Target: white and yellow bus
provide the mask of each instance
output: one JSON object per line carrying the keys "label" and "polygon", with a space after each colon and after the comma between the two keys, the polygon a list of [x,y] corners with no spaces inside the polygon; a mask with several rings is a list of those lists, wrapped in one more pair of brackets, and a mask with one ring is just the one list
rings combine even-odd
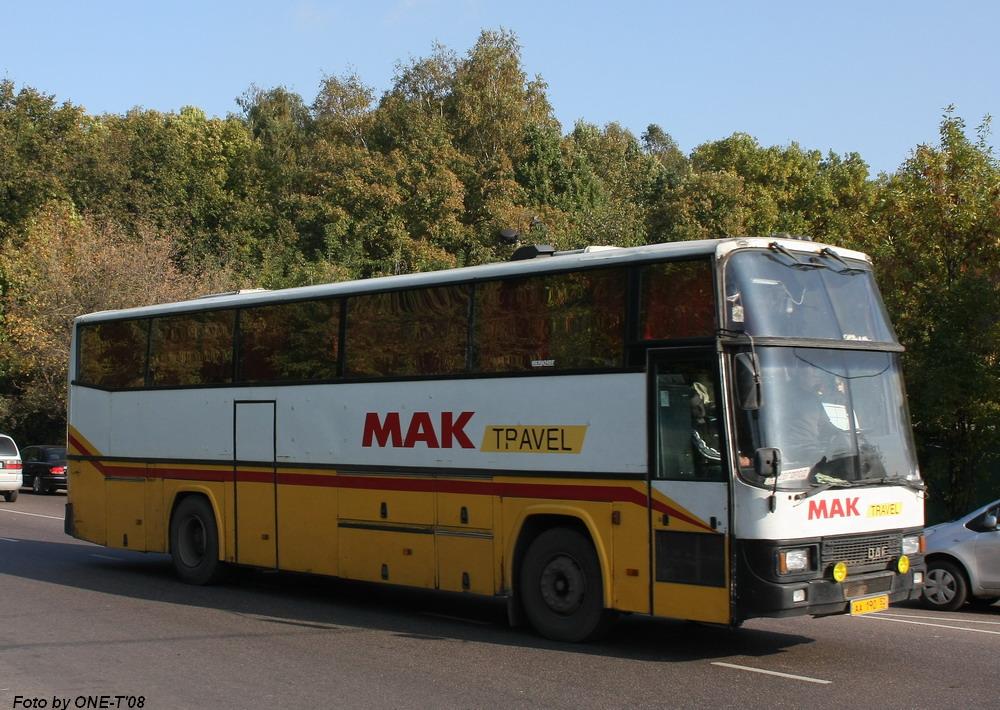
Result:
{"label": "white and yellow bus", "polygon": [[182,580],[210,583],[230,564],[298,571],[387,584],[506,597],[510,612],[552,639],[581,640],[595,636],[617,611],[735,625],[750,617],[870,612],[918,595],[922,582],[923,489],[914,454],[896,342],[865,254],[800,240],[747,238],[561,253],[527,246],[506,263],[293,289],[218,295],[185,302],[82,316],[75,323],[70,373],[68,534],[114,548],[169,553]]}

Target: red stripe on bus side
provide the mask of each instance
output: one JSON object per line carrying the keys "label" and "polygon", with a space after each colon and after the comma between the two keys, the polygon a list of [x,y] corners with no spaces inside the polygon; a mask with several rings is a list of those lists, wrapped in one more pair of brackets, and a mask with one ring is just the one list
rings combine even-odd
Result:
{"label": "red stripe on bus side", "polygon": [[[594,502],[623,502],[645,507],[649,504],[649,496],[628,486],[524,483],[485,481],[468,481],[444,479],[355,476],[331,473],[317,474],[278,472],[276,482],[285,485],[329,487],[353,489],[482,495],[517,498],[541,498],[553,500],[561,499]],[[225,482],[233,479],[231,472],[183,468],[138,468],[134,466],[109,466],[93,460],[96,469],[105,476],[113,476]],[[703,522],[676,508],[654,498],[651,505],[654,510],[710,532],[717,532]],[[274,483],[276,475],[270,471],[236,470],[235,477],[237,482]],[[70,435],[71,443],[79,450],[93,457],[74,437]]]}

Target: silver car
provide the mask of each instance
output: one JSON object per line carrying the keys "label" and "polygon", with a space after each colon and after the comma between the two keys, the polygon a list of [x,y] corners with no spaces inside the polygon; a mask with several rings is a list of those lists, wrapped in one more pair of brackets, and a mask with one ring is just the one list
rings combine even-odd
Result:
{"label": "silver car", "polygon": [[927,570],[922,600],[926,607],[936,610],[957,610],[967,601],[986,606],[995,603],[1000,597],[1000,530],[997,525],[1000,514],[1000,500],[996,500],[957,520],[925,529]]}

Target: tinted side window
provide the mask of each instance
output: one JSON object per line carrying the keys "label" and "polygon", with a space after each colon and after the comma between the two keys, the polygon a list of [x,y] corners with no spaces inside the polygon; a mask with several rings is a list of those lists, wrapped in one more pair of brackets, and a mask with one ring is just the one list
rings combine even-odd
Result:
{"label": "tinted side window", "polygon": [[38,449],[35,447],[28,447],[21,450],[21,458],[23,462],[32,462],[38,460]]}
{"label": "tinted side window", "polygon": [[352,297],[348,299],[345,350],[345,374],[357,377],[436,375],[465,372],[468,334],[469,286],[461,285],[409,290]]}
{"label": "tinted side window", "polygon": [[620,367],[623,362],[623,341],[627,276],[623,269],[604,269],[591,271],[538,276],[479,284],[476,289],[475,338],[479,372],[508,372],[538,370],[558,370]]}
{"label": "tinted side window", "polygon": [[77,379],[79,383],[114,389],[142,387],[145,383],[148,327],[149,320],[132,320],[100,323],[80,326],[78,342],[79,353]]}
{"label": "tinted side window", "polygon": [[152,321],[150,372],[151,384],[155,386],[176,385],[225,384],[232,382],[233,364],[233,334],[236,311],[228,310],[156,318]]}
{"label": "tinted side window", "polygon": [[245,382],[329,380],[337,376],[340,312],[340,301],[325,300],[242,309],[240,316],[239,380]]}
{"label": "tinted side window", "polygon": [[716,314],[711,261],[670,262],[654,264],[639,268],[640,294],[639,319],[639,338],[643,340],[713,336],[715,329]]}

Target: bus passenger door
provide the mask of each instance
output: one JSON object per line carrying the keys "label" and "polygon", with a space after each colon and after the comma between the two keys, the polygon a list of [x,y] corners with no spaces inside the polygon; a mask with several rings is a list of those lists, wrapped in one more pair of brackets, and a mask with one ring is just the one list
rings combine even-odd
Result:
{"label": "bus passenger door", "polygon": [[277,568],[276,487],[275,442],[275,401],[236,401],[234,405],[234,460],[236,527],[236,557],[238,563],[269,568]]}
{"label": "bus passenger door", "polygon": [[718,623],[730,622],[729,517],[729,495],[728,472],[719,381],[719,356],[712,348],[680,348],[650,352],[649,372],[650,434],[649,496],[651,520],[653,615]]}

